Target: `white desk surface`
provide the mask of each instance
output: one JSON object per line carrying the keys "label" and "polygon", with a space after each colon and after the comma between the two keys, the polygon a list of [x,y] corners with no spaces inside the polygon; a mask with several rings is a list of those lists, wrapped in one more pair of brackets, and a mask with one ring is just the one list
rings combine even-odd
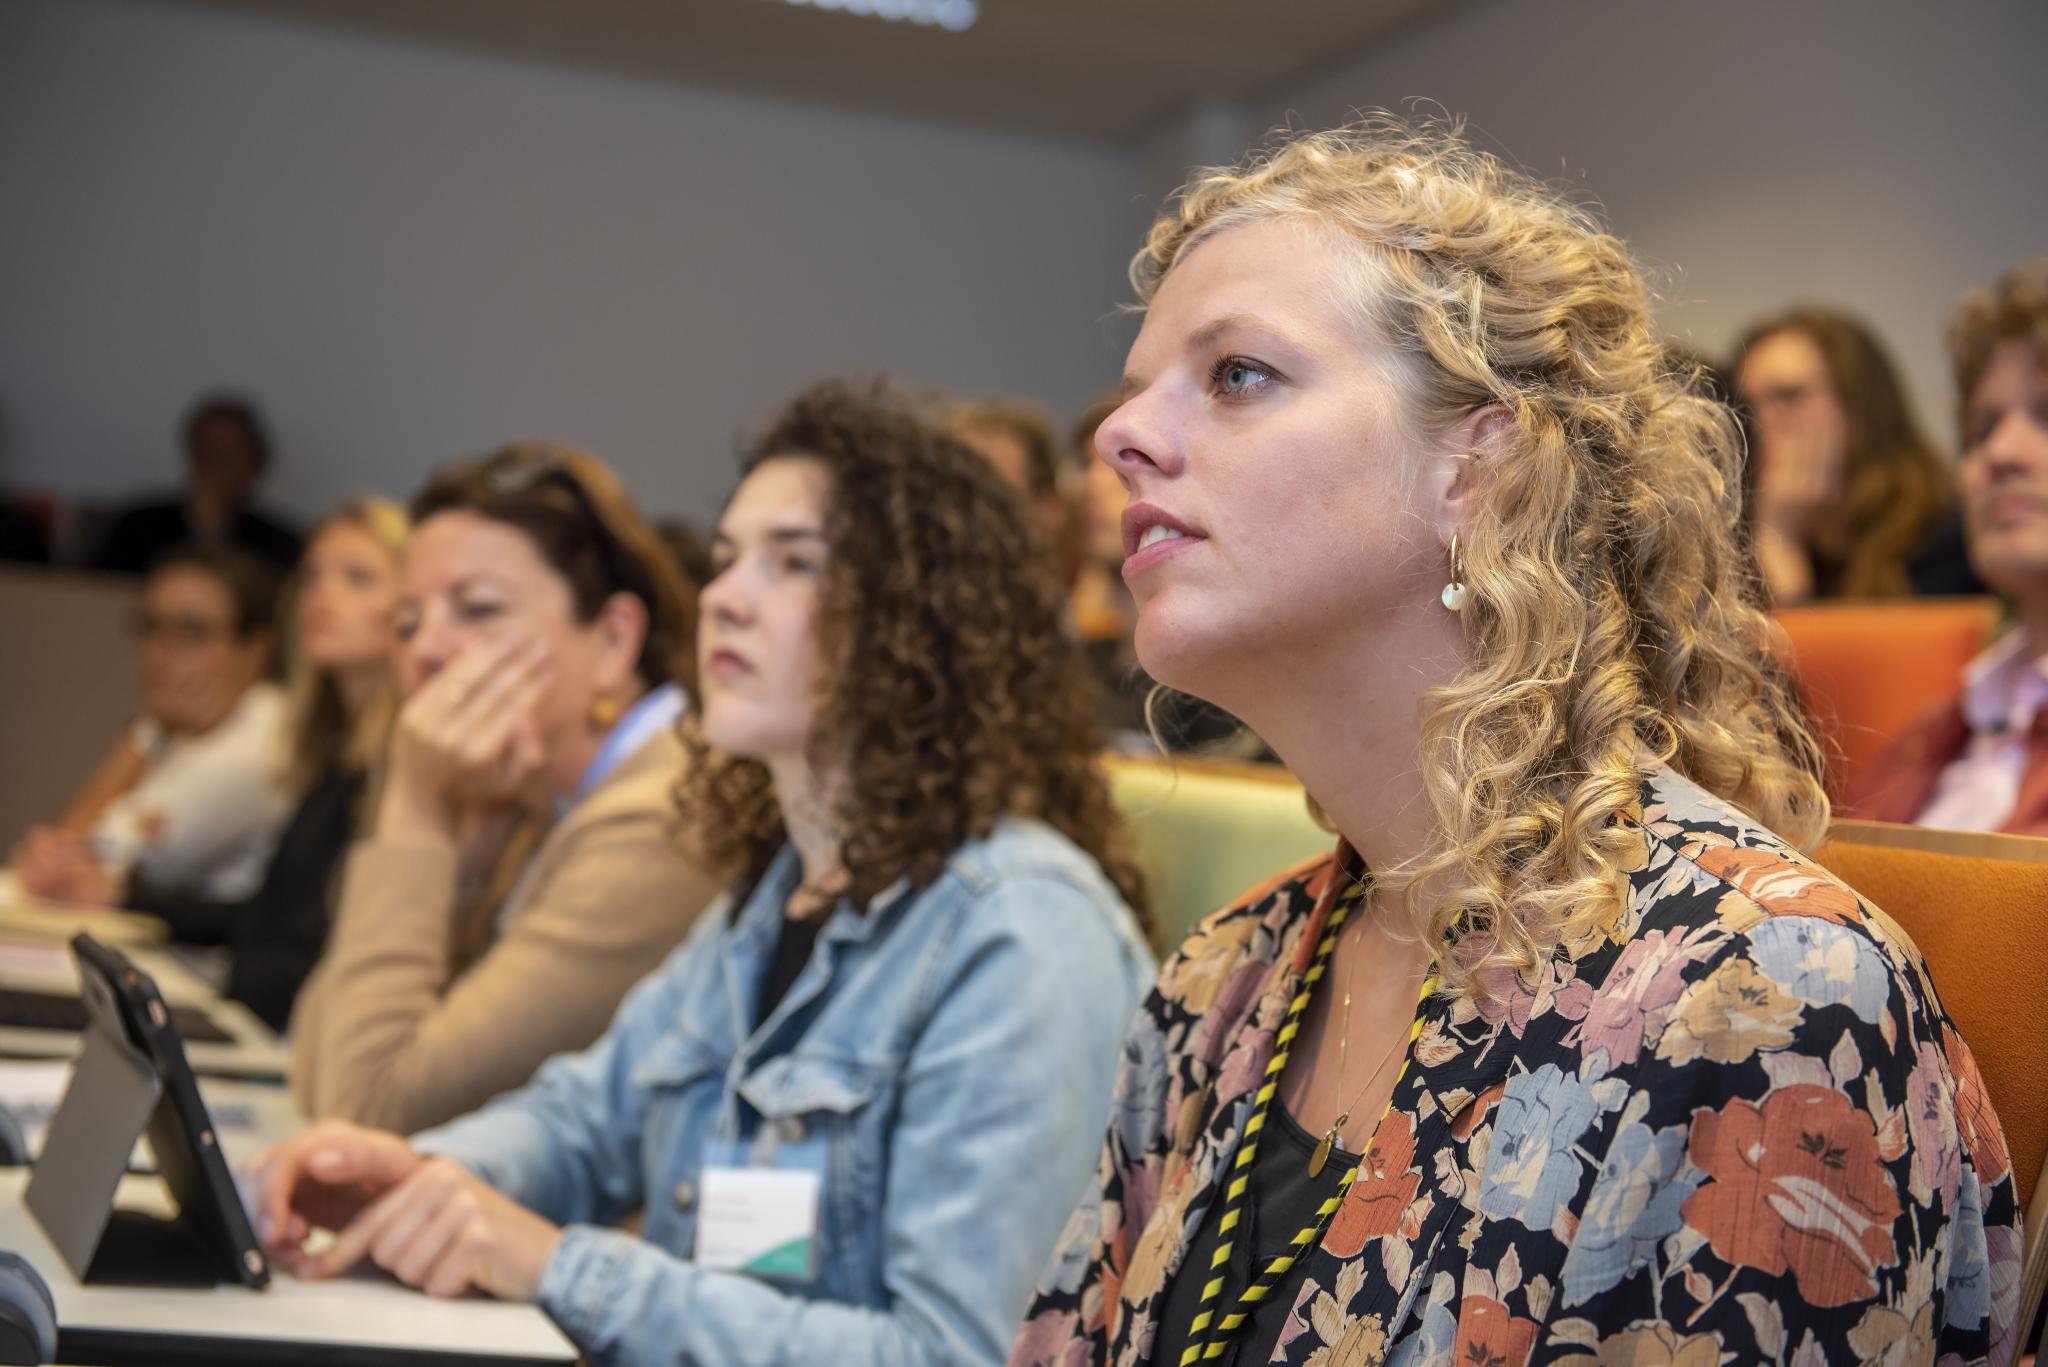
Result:
{"label": "white desk surface", "polygon": [[[49,1282],[61,1334],[87,1333],[97,1342],[116,1336],[136,1338],[138,1348],[155,1348],[167,1357],[180,1355],[179,1338],[235,1342],[237,1350],[275,1345],[282,1355],[326,1347],[376,1354],[413,1355],[426,1362],[432,1353],[493,1358],[509,1362],[574,1363],[578,1353],[547,1317],[534,1307],[479,1299],[435,1300],[376,1273],[325,1282],[303,1282],[279,1273],[262,1292],[238,1286],[164,1289],[107,1287],[77,1283],[22,1202],[26,1170],[0,1170],[0,1248],[20,1252]],[[168,1199],[155,1179],[124,1178],[118,1204],[169,1214]]]}
{"label": "white desk surface", "polygon": [[[256,1016],[239,1003],[224,998],[169,951],[128,944],[118,948],[153,978],[168,1004],[200,1008],[235,1039],[227,1044],[184,1041],[187,1057],[196,1073],[281,1078],[289,1065],[289,1050]],[[75,995],[80,989],[76,964],[66,939],[51,938],[0,925],[0,987]],[[69,1058],[80,1049],[82,1036],[77,1033],[0,1027],[0,1056]]]}

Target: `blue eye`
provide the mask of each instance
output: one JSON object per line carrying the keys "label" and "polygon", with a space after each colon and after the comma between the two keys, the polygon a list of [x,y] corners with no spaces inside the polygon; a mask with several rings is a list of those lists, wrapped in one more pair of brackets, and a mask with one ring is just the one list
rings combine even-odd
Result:
{"label": "blue eye", "polygon": [[1253,392],[1274,378],[1273,372],[1259,362],[1240,356],[1221,357],[1212,367],[1211,376],[1212,387],[1223,397],[1238,397]]}

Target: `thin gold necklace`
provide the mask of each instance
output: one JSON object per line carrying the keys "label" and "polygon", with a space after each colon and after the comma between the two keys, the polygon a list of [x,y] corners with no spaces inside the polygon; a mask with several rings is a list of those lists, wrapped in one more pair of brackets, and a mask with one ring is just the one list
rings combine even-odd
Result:
{"label": "thin gold necklace", "polygon": [[[1325,1167],[1343,1126],[1348,1123],[1351,1112],[1358,1104],[1406,1040],[1406,1035],[1397,1035],[1393,1044],[1368,1076],[1365,1082],[1326,1130],[1313,1151],[1308,1164],[1308,1173],[1311,1179],[1318,1177]],[[1343,1032],[1340,1038],[1340,1091],[1348,1080],[1348,1046],[1351,1033],[1352,972],[1355,967],[1355,960],[1347,964],[1345,991],[1342,999],[1343,1019]]]}

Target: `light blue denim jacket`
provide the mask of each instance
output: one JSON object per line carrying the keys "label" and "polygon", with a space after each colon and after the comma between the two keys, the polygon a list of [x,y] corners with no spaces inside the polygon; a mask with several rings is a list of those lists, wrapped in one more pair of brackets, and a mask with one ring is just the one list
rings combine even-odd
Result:
{"label": "light blue denim jacket", "polygon": [[[1155,969],[1133,917],[1091,859],[1044,824],[1012,820],[955,852],[931,886],[882,894],[864,914],[843,905],[822,929],[811,960],[770,1017],[756,1028],[757,998],[799,868],[786,847],[734,917],[729,899],[707,909],[691,939],[626,998],[606,1035],[586,1051],[550,1060],[527,1087],[413,1141],[418,1149],[445,1155],[566,1229],[543,1274],[535,1299],[595,1364],[775,1365],[1001,1363],[1042,1266],[1091,1171],[1122,1039]],[[708,1140],[754,1138],[763,1124],[827,1141],[816,1278],[792,1286],[692,1264],[696,1198]],[[644,1206],[640,1237],[608,1228]]]}

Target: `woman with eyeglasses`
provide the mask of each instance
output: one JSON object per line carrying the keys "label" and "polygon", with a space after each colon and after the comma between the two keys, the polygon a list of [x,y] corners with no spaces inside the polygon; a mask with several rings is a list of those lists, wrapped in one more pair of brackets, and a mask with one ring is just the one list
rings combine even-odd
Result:
{"label": "woman with eyeglasses", "polygon": [[[735,883],[687,944],[631,995],[593,1048],[551,1062],[527,1088],[411,1143],[356,1126],[320,1125],[259,1159],[253,1174],[262,1237],[300,1275],[331,1276],[366,1258],[437,1296],[481,1292],[539,1304],[594,1364],[795,1367],[799,1364],[995,1364],[1087,1169],[1123,1030],[1150,977],[1136,874],[1118,857],[1087,677],[1021,498],[969,450],[882,395],[830,384],[798,397],[754,446],[715,533],[716,576],[702,594],[702,706],[686,723],[694,764],[680,795],[701,844]],[[315,1227],[338,1232],[327,1250],[304,1243]]]}
{"label": "woman with eyeglasses", "polygon": [[394,704],[396,638],[392,620],[409,521],[401,506],[370,496],[347,503],[322,521],[312,534],[289,595],[293,620],[283,738],[286,784],[294,802],[253,894],[226,900],[167,888],[141,876],[130,880],[123,905],[164,919],[179,942],[227,947],[231,961],[225,995],[246,1005],[274,1029],[284,1030],[298,991],[324,950],[340,867],[361,823],[369,788],[388,736]]}
{"label": "woman with eyeglasses", "polygon": [[670,794],[686,767],[675,723],[682,713],[692,612],[676,570],[612,473],[595,458],[566,448],[526,443],[439,471],[415,499],[396,616],[404,694],[369,832],[349,856],[330,944],[292,1015],[294,1095],[303,1109],[408,1133],[465,1112],[526,1081],[545,1057],[595,1040],[625,992],[683,938],[715,888],[679,846]]}
{"label": "woman with eyeglasses", "polygon": [[146,579],[135,624],[141,713],[57,825],[34,828],[12,856],[21,889],[32,896],[88,906],[119,905],[138,882],[175,894],[225,900],[247,897],[262,878],[275,836],[289,809],[283,749],[284,695],[266,678],[273,658],[276,584],[265,566],[232,549],[188,547],[162,557]]}

